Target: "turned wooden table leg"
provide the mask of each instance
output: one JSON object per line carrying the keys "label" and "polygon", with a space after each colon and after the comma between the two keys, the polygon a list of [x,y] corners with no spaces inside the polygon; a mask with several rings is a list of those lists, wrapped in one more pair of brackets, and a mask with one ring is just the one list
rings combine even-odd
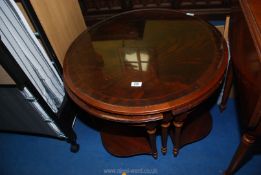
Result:
{"label": "turned wooden table leg", "polygon": [[157,159],[158,156],[156,144],[156,129],[154,126],[153,128],[149,127],[151,128],[147,128],[147,132],[149,136],[149,140],[151,147],[152,151],[152,155],[154,159]]}
{"label": "turned wooden table leg", "polygon": [[181,133],[182,127],[184,123],[185,122],[175,121],[173,123],[175,128],[174,141],[175,144],[174,145],[173,153],[175,157],[177,156],[179,151],[181,139]]}
{"label": "turned wooden table leg", "polygon": [[[187,117],[188,113],[184,113],[180,115],[175,117],[174,118],[173,124],[175,128],[174,138],[173,138],[172,139],[174,143],[173,153],[175,157],[177,156],[181,145],[181,137],[182,129],[184,122]],[[173,134],[172,132],[171,136],[174,137],[172,136]]]}
{"label": "turned wooden table leg", "polygon": [[235,173],[241,165],[244,160],[248,154],[251,148],[255,141],[255,137],[252,136],[248,134],[243,134],[242,138],[241,139],[240,145],[238,146],[237,151],[236,151],[232,160],[228,168],[225,172],[224,174],[227,175],[231,175]]}
{"label": "turned wooden table leg", "polygon": [[161,124],[162,136],[161,140],[162,142],[162,146],[161,151],[164,156],[167,152],[167,141],[168,133],[168,129],[170,125],[170,122],[164,122]]}
{"label": "turned wooden table leg", "polygon": [[174,128],[172,127],[171,126],[169,131],[170,137],[172,141],[173,146],[175,143],[174,139],[175,140],[174,138],[175,136]]}

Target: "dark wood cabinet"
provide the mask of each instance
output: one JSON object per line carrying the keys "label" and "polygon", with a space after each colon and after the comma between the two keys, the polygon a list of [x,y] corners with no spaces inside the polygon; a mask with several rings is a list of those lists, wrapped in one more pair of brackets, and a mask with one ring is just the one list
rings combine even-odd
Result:
{"label": "dark wood cabinet", "polygon": [[[232,61],[232,66],[233,70],[229,73],[234,76],[236,91],[236,95],[238,114],[241,131],[241,141],[233,158],[225,174],[233,174],[242,164],[249,153],[257,148],[257,151],[260,151],[261,123],[261,51],[261,37],[260,33],[261,25],[261,16],[260,11],[261,5],[261,1],[257,0],[241,0],[239,8],[236,8],[231,17],[230,34],[230,38]],[[228,80],[232,82],[232,79]]]}
{"label": "dark wood cabinet", "polygon": [[232,6],[237,0],[79,0],[80,5],[87,25],[91,25],[105,18],[113,15],[118,13],[130,10],[150,8],[164,8],[180,10],[186,12],[196,13],[197,14],[205,17],[216,18],[224,17],[225,15],[229,14]]}

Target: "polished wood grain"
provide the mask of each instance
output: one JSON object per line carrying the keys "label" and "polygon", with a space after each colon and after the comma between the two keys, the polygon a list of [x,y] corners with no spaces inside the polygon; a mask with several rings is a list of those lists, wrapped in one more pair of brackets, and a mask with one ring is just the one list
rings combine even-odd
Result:
{"label": "polished wood grain", "polygon": [[261,1],[255,0],[240,0],[240,7],[233,13],[232,18],[230,37],[232,60],[232,64],[236,88],[237,103],[240,125],[242,132],[241,141],[228,168],[224,174],[234,174],[242,166],[246,159],[255,148],[260,151],[261,125],[261,60],[260,52],[261,47],[261,36],[260,32],[261,26],[261,12],[260,14]]}
{"label": "polished wood grain", "polygon": [[[144,115],[156,113],[173,109],[182,111],[187,109],[187,105],[192,106],[196,106],[203,99],[216,89],[222,79],[227,62],[227,56],[226,47],[219,33],[214,27],[197,18],[188,16],[172,11],[164,11],[158,10],[155,16],[155,10],[146,10],[127,13],[120,15],[100,24],[81,34],[75,41],[67,52],[64,68],[64,77],[67,87],[82,100],[90,105],[108,112],[129,115]],[[144,37],[140,37],[139,31],[140,23],[145,23],[142,35]],[[142,82],[142,87],[132,87],[130,82]],[[138,33],[131,39],[125,39],[129,34]],[[119,37],[125,38],[120,41]],[[122,26],[132,26],[130,28]],[[133,26],[137,26],[136,30]]]}
{"label": "polished wood grain", "polygon": [[[83,109],[96,117],[106,121],[115,122],[115,126],[110,127],[108,122],[103,128],[110,128],[101,131],[102,141],[107,150],[114,155],[121,156],[128,156],[140,154],[152,154],[155,159],[158,154],[156,142],[156,134],[161,131],[162,141],[162,153],[165,154],[167,150],[167,137],[170,124],[178,116],[193,110],[203,102],[207,100],[220,85],[227,65],[227,52],[226,43],[215,27],[196,17],[189,16],[172,10],[154,10],[148,9],[126,12],[108,19],[84,31],[71,45],[66,55],[64,63],[64,75],[65,87],[70,97]],[[198,114],[188,115],[192,122],[184,123],[184,127],[180,127],[179,132],[176,136],[174,145],[177,150],[184,145],[202,138],[208,134],[211,128],[211,119],[206,110]],[[134,125],[143,127],[143,134],[137,137]],[[124,131],[124,127],[118,127],[117,123],[128,124],[134,127]],[[136,82],[141,83],[138,87],[131,84]],[[147,133],[145,137],[144,130]]]}

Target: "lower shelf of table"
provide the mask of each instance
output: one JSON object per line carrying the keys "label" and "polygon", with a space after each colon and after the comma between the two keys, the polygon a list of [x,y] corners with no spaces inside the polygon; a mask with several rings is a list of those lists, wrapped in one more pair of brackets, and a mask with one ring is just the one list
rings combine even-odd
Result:
{"label": "lower shelf of table", "polygon": [[197,115],[199,115],[196,113],[191,116],[189,116],[189,120],[185,125],[182,131],[181,136],[181,147],[185,146],[186,145],[200,140],[207,136],[210,132],[212,128],[212,118],[210,113],[208,112],[204,112],[206,113],[201,114],[199,118]]}
{"label": "lower shelf of table", "polygon": [[[151,154],[151,148],[149,143],[148,136],[146,131],[145,126],[136,126],[124,125],[113,123],[107,123],[105,122],[102,126],[101,133],[100,131],[102,142],[107,151],[113,155],[121,157],[125,157],[143,154]],[[211,116],[209,112],[205,112],[200,115],[197,113],[190,115],[188,120],[184,126],[181,136],[181,147],[185,145],[199,140],[207,136],[210,131],[212,127],[212,123]],[[159,151],[161,145],[157,145]],[[160,127],[156,130],[160,131]],[[160,135],[160,132],[157,133]]]}
{"label": "lower shelf of table", "polygon": [[100,132],[103,144],[107,151],[116,156],[124,157],[137,155],[142,154],[151,154],[151,149],[146,135],[146,131],[144,127],[140,126],[130,126],[115,124],[103,127],[101,132]]}

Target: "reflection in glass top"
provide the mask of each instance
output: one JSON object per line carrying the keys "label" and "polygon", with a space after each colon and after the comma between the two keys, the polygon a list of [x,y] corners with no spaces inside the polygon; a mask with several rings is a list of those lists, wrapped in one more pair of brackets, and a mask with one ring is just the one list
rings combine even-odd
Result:
{"label": "reflection in glass top", "polygon": [[150,56],[146,50],[144,49],[142,50],[138,48],[131,48],[124,52],[122,56],[125,66],[130,66],[130,68],[131,68],[138,71],[147,71],[148,66],[149,62]]}

